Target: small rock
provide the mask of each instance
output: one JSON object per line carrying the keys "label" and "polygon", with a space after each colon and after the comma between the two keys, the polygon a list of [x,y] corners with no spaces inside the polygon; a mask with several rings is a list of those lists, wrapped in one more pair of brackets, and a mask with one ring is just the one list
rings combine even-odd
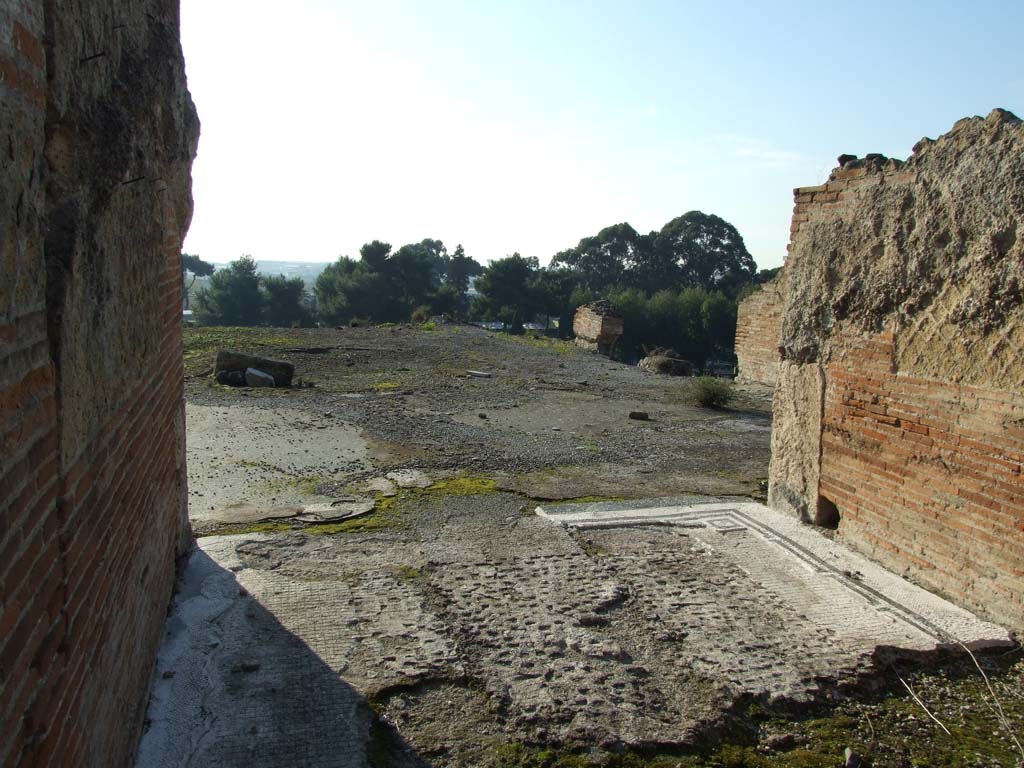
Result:
{"label": "small rock", "polygon": [[858,768],[862,765],[862,761],[859,755],[850,748],[848,746],[845,750],[845,761],[844,768]]}
{"label": "small rock", "polygon": [[795,746],[796,740],[794,735],[790,733],[784,733],[780,734],[774,734],[768,737],[765,742],[767,747],[774,751],[785,751],[791,749]]}
{"label": "small rock", "polygon": [[251,387],[275,387],[275,380],[273,376],[263,371],[253,368],[246,368],[244,375],[246,384]]}
{"label": "small rock", "polygon": [[372,500],[361,500],[359,501],[352,501],[334,502],[328,505],[309,505],[304,508],[302,513],[295,518],[301,521],[314,524],[339,522],[363,516],[373,512],[375,505]]}
{"label": "small rock", "polygon": [[688,376],[692,374],[694,366],[689,361],[675,357],[674,355],[652,354],[642,359],[637,367],[648,372],[676,376]]}
{"label": "small rock", "polygon": [[648,421],[650,417],[649,416],[648,412],[638,411],[631,411],[629,414],[629,419],[633,420],[644,421]]}
{"label": "small rock", "polygon": [[433,484],[433,480],[425,473],[417,469],[402,469],[387,473],[386,479],[397,485],[400,488],[406,489],[411,488],[427,488]]}
{"label": "small rock", "polygon": [[486,419],[488,418],[487,414],[483,413],[479,413],[478,416],[481,419]]}
{"label": "small rock", "polygon": [[294,366],[289,362],[254,356],[228,350],[220,350],[217,355],[215,366],[217,374],[226,371],[237,371],[244,372],[250,368],[269,373],[274,378],[276,386],[286,387],[291,386],[294,373]]}
{"label": "small rock", "polygon": [[216,381],[220,384],[230,386],[240,387],[245,385],[245,371],[237,370],[224,371],[219,371],[216,375]]}

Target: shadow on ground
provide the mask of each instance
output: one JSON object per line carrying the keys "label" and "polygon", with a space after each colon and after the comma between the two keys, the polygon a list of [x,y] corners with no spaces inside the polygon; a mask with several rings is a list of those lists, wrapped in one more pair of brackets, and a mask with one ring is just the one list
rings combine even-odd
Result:
{"label": "shadow on ground", "polygon": [[149,712],[137,762],[138,768],[163,768],[171,766],[259,768],[286,766],[357,768],[364,766],[393,766],[409,768],[426,765],[394,730],[377,717],[364,697],[348,684],[301,639],[284,627],[276,616],[240,585],[232,572],[221,567],[201,549],[195,549],[186,562],[155,671]]}

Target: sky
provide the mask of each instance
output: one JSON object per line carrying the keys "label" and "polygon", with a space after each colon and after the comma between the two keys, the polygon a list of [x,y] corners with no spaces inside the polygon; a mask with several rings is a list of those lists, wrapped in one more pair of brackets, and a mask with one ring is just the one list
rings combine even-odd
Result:
{"label": "sky", "polygon": [[609,225],[626,221],[643,233],[693,209],[716,214],[737,226],[760,269],[780,266],[786,253],[794,187],[823,183],[841,153],[907,157],[917,140],[946,133],[958,119],[1002,107],[1024,116],[1024,64],[1018,35],[1024,26],[1024,2],[740,2],[532,0],[181,0],[182,39],[189,83],[203,126],[193,173],[195,213],[183,250],[217,263],[249,254],[260,260],[330,262],[375,238],[399,245],[435,237],[484,263],[517,252],[547,262],[552,255]]}

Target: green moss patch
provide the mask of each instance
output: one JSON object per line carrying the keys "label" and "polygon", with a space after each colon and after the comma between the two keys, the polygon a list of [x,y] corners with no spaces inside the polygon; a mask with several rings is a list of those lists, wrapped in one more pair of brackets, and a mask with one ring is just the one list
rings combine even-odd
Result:
{"label": "green moss patch", "polygon": [[426,493],[450,496],[461,496],[480,495],[497,492],[497,484],[494,479],[482,476],[465,475],[449,479],[439,481],[424,489]]}

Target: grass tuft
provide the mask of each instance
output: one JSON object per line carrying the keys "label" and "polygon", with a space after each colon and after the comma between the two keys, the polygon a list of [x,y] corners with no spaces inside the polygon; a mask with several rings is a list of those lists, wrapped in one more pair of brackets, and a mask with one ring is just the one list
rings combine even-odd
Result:
{"label": "grass tuft", "polygon": [[732,383],[726,380],[709,376],[701,376],[693,379],[691,385],[691,395],[695,404],[707,408],[722,408],[729,404],[734,398],[735,394]]}

